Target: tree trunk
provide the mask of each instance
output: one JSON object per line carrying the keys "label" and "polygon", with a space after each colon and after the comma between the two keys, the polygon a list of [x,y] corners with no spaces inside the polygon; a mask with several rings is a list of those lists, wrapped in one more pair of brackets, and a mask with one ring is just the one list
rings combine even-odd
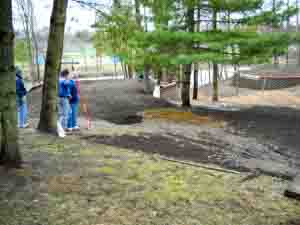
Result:
{"label": "tree trunk", "polygon": [[135,16],[136,22],[140,28],[141,26],[142,28],[142,18],[140,10],[140,0],[136,0],[134,1],[135,3]]}
{"label": "tree trunk", "polygon": [[[272,0],[272,12],[274,19],[273,17],[272,28],[272,32],[275,32],[276,26],[277,24],[275,23],[276,9],[276,0]],[[273,64],[276,66],[278,66],[279,62],[278,54],[277,53],[276,48],[273,52]]]}
{"label": "tree trunk", "polygon": [[103,70],[102,59],[102,55],[98,56],[100,57],[99,61],[100,59],[100,71],[103,72],[105,72]]}
{"label": "tree trunk", "polygon": [[[287,46],[286,61],[287,66],[289,63],[289,46]],[[287,21],[287,32],[289,32],[290,28],[290,16],[288,16]],[[290,0],[287,0],[287,6],[289,9],[290,5]]]}
{"label": "tree trunk", "polygon": [[16,103],[15,77],[13,45],[14,43],[14,34],[12,20],[12,0],[1,0],[0,3],[1,20],[0,21],[0,84],[2,85],[0,89],[0,139],[1,143],[0,148],[0,163],[9,166],[18,167],[21,163],[21,156],[19,151],[17,122]]}
{"label": "tree trunk", "polygon": [[[297,62],[299,66],[300,64],[300,46],[298,43],[297,50]],[[296,32],[299,32],[299,12],[298,10],[296,20]],[[296,0],[296,7],[299,11],[299,5],[299,0]]]}
{"label": "tree trunk", "polygon": [[193,95],[193,99],[196,100],[198,99],[198,90],[199,86],[198,81],[198,76],[199,72],[198,63],[195,63],[194,66],[194,80]]}
{"label": "tree trunk", "polygon": [[217,102],[219,100],[218,89],[218,76],[219,72],[218,65],[219,64],[213,63],[213,93],[212,100],[213,102]]}
{"label": "tree trunk", "polygon": [[[218,101],[218,79],[219,73],[218,64],[215,62],[213,62],[213,92],[212,101],[214,102]],[[217,12],[214,8],[213,15],[213,30],[216,31],[217,29]]]}
{"label": "tree trunk", "polygon": [[96,58],[96,71],[99,72],[99,65],[98,56],[96,56],[95,60]]}
{"label": "tree trunk", "polygon": [[150,76],[149,75],[150,71],[150,67],[149,65],[145,65],[144,74],[144,91],[146,94],[150,94],[152,91],[150,80]]}
{"label": "tree trunk", "polygon": [[[181,95],[182,101],[182,106],[185,107],[190,107],[190,83],[192,67],[192,64],[188,64],[184,66],[184,72],[183,76],[182,87],[181,91],[182,91]],[[194,8],[190,6],[188,6],[187,13],[187,20],[186,22],[188,29],[189,32],[194,32]],[[194,46],[190,46],[188,47],[192,47]]]}
{"label": "tree trunk", "polygon": [[[199,78],[199,63],[195,63],[194,66],[194,81],[193,94],[193,98],[194,100],[198,99],[198,90],[199,86],[198,82]],[[201,12],[200,5],[197,10],[197,32],[200,32],[201,27],[200,24],[201,16]]]}
{"label": "tree trunk", "polygon": [[58,77],[61,61],[63,50],[64,34],[66,18],[66,14],[68,2],[68,0],[54,0],[53,11],[52,11],[49,37],[46,61],[44,79],[43,93],[42,102],[42,109],[40,115],[40,119],[38,128],[42,131],[47,132],[56,132],[57,116],[57,91]]}
{"label": "tree trunk", "polygon": [[191,70],[191,66],[189,63],[188,65],[184,65],[183,80],[182,79],[181,94],[182,106],[185,107],[190,107],[190,82]]}
{"label": "tree trunk", "polygon": [[113,7],[116,8],[120,8],[121,6],[121,0],[113,0]]}
{"label": "tree trunk", "polygon": [[40,67],[39,62],[39,44],[37,38],[37,36],[35,30],[35,20],[34,9],[33,5],[32,0],[28,0],[28,10],[30,13],[30,26],[31,34],[32,38],[33,48],[35,52],[35,60],[37,76],[37,80],[40,81],[41,77]]}
{"label": "tree trunk", "polygon": [[128,75],[129,79],[132,79],[133,77],[133,66],[130,64],[128,64]]}
{"label": "tree trunk", "polygon": [[34,61],[32,44],[31,35],[30,12],[31,14],[30,10],[28,2],[27,2],[23,0],[17,0],[17,4],[20,15],[27,44],[27,51],[29,62],[29,74],[32,79],[35,80],[34,69]]}

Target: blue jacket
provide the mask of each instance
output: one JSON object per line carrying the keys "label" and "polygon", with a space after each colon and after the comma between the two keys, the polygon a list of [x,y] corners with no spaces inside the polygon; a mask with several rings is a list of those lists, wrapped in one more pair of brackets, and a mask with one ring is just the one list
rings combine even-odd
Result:
{"label": "blue jacket", "polygon": [[60,78],[58,84],[58,96],[62,98],[70,97],[71,96],[70,91],[70,81],[63,78]]}
{"label": "blue jacket", "polygon": [[72,97],[70,101],[70,104],[77,104],[79,101],[79,97],[77,88],[76,84],[74,80],[70,80],[70,93]]}
{"label": "blue jacket", "polygon": [[17,97],[21,98],[25,96],[26,96],[27,92],[27,91],[24,85],[23,79],[21,75],[21,72],[18,71],[16,74],[16,91]]}

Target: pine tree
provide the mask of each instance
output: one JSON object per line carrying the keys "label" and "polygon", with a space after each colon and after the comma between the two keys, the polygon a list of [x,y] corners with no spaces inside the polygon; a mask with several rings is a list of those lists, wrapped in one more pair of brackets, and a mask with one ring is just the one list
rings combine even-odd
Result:
{"label": "pine tree", "polygon": [[[282,33],[275,32],[271,34],[263,34],[259,33],[257,28],[260,26],[277,26],[285,20],[288,16],[296,12],[292,6],[287,9],[283,9],[282,4],[276,4],[276,14],[274,14],[274,8],[266,9],[263,6],[266,1],[258,0],[240,0],[242,1],[226,0],[190,1],[187,0],[179,2],[188,9],[198,6],[207,17],[203,20],[212,26],[208,31],[203,31],[195,35],[192,34],[193,30],[186,30],[188,23],[179,31],[173,28],[172,32],[157,29],[151,33],[138,35],[145,37],[140,39],[141,47],[153,49],[152,53],[145,53],[144,56],[150,58],[154,64],[158,62],[162,65],[173,65],[180,64],[189,65],[190,63],[207,62],[212,63],[213,67],[213,92],[212,101],[218,101],[218,93],[219,65],[228,63],[236,65],[242,63],[251,63],[268,62],[276,52],[276,57],[284,53],[283,49],[286,49],[287,41],[292,40]],[[238,24],[240,28],[234,26],[230,32],[231,25],[224,26],[228,16],[234,14],[236,19],[230,19],[230,23],[234,24]],[[183,102],[188,104],[189,93],[184,85],[183,90]],[[189,67],[185,66],[185,79],[184,84],[189,79],[187,74],[191,71]],[[156,5],[156,7],[164,8],[162,3],[160,6]],[[188,18],[190,14],[186,13],[184,17]],[[138,55],[139,59],[144,55]],[[177,19],[172,17],[171,21]],[[256,29],[251,31],[252,27]],[[260,45],[260,49],[256,48]]]}
{"label": "pine tree", "polygon": [[[276,31],[264,34],[258,31],[260,26],[277,26],[296,12],[295,7],[284,8],[282,4],[276,2],[276,14],[273,8],[267,8],[263,6],[266,1],[260,0],[179,0],[175,1],[169,0],[164,1],[154,0],[141,0],[136,2],[141,3],[144,8],[150,9],[149,15],[144,15],[144,31],[131,25],[132,17],[130,13],[124,14],[122,10],[118,10],[118,16],[113,15],[100,26],[98,33],[105,34],[107,38],[104,44],[111,43],[107,46],[120,46],[116,54],[128,61],[128,52],[136,67],[144,68],[147,76],[150,67],[159,79],[163,71],[176,69],[183,64],[184,74],[182,81],[182,102],[184,106],[190,106],[190,77],[193,63],[209,63],[213,65],[213,92],[212,101],[218,101],[218,94],[219,66],[226,64],[258,63],[270,61],[273,55],[279,56],[284,53],[287,46],[293,39],[291,34],[285,34]],[[199,9],[202,17],[200,22],[206,22],[208,29],[195,33],[195,8]],[[154,30],[149,32],[148,28],[149,16]],[[134,24],[140,24],[136,16]],[[137,12],[136,6],[131,10]],[[121,42],[118,40],[125,35]]]}

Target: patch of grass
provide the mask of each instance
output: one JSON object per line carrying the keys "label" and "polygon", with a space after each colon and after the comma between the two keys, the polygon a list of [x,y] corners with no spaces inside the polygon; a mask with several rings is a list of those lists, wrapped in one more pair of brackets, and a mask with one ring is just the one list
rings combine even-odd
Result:
{"label": "patch of grass", "polygon": [[112,167],[106,166],[102,167],[101,167],[97,169],[97,172],[109,175],[113,175],[117,173],[117,170]]}

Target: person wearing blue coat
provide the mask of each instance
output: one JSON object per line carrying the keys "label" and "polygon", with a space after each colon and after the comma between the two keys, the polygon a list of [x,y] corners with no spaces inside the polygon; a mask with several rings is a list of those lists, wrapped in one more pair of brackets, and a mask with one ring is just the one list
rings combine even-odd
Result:
{"label": "person wearing blue coat", "polygon": [[71,79],[70,82],[70,92],[71,96],[70,103],[70,109],[68,123],[68,128],[70,131],[74,130],[78,130],[80,129],[78,125],[77,124],[77,118],[79,101],[79,97],[78,88],[74,79]]}
{"label": "person wearing blue coat", "polygon": [[59,121],[62,127],[65,131],[68,131],[68,120],[70,109],[70,105],[69,101],[71,98],[70,88],[69,71],[66,69],[61,72],[60,77],[58,83],[58,87],[59,107]]}
{"label": "person wearing blue coat", "polygon": [[16,71],[16,100],[17,108],[18,126],[20,128],[25,128],[29,126],[29,125],[27,122],[27,113],[28,113],[26,97],[27,93],[27,91],[25,87],[22,75],[22,71],[21,70],[17,68]]}

